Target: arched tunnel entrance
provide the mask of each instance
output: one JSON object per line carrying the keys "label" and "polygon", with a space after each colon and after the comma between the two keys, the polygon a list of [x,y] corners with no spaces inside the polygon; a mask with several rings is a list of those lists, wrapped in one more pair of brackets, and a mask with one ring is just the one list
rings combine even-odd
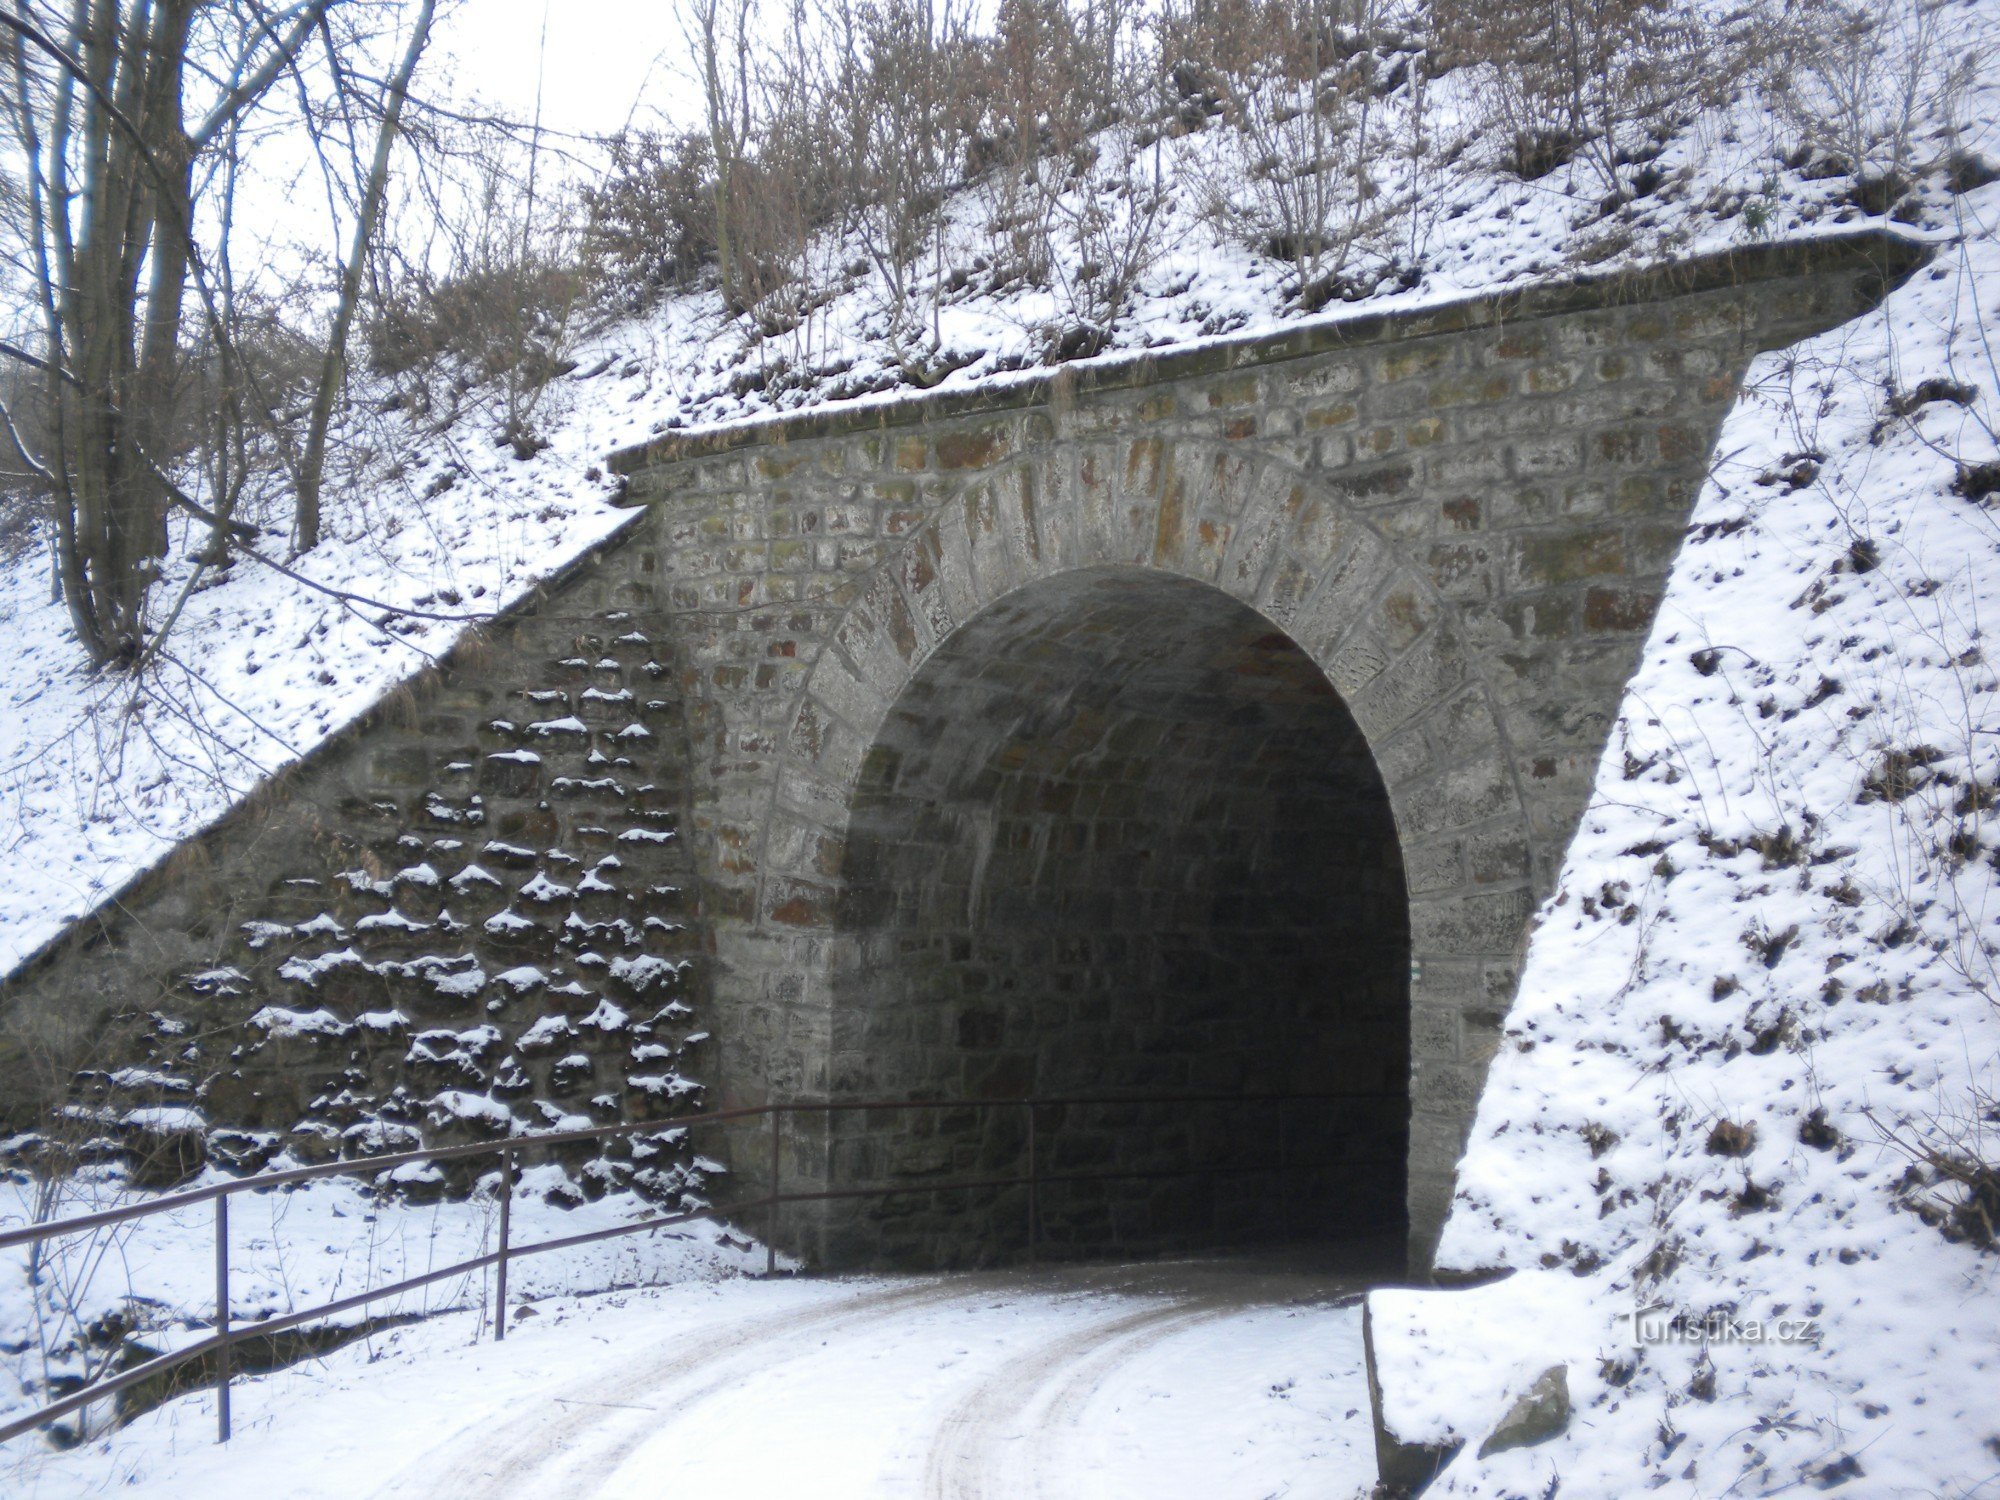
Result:
{"label": "arched tunnel entrance", "polygon": [[[995,1100],[1172,1096],[1173,1101],[1046,1106],[1035,1115],[1040,1254],[1134,1254],[1403,1229],[1407,1123],[1409,920],[1396,832],[1383,782],[1354,719],[1308,655],[1268,622],[1218,589],[1172,575],[1125,568],[1074,571],[1017,590],[966,623],[922,667],[891,708],[864,765],[851,812],[833,969],[833,1073],[835,1097]],[[991,1107],[834,1116],[827,1141],[830,1188],[894,1182],[910,1191],[838,1204],[825,1223],[828,1264],[953,1265],[1012,1259],[1024,1249],[1030,1221],[1025,1188],[941,1189],[946,1181],[1022,1173],[1029,1126],[1024,1108]]]}

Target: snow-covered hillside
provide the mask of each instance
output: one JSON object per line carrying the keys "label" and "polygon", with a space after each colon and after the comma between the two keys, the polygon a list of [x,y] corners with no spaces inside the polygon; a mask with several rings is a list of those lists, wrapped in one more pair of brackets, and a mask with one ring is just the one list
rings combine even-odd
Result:
{"label": "snow-covered hillside", "polygon": [[[600,464],[609,450],[666,429],[687,430],[833,401],[893,399],[915,379],[947,389],[1001,379],[1047,359],[1064,313],[1056,294],[1013,282],[991,290],[991,195],[977,183],[947,204],[935,254],[911,273],[940,299],[918,369],[890,333],[883,287],[850,243],[826,240],[810,256],[827,274],[826,300],[785,333],[766,337],[712,292],[678,297],[575,338],[565,357],[576,366],[541,391],[531,424],[547,448],[525,461],[500,442],[502,396],[488,387],[458,390],[423,417],[399,412],[352,434],[361,456],[327,500],[329,539],[295,565],[311,585],[245,558],[225,578],[206,573],[173,627],[160,670],[142,684],[89,672],[49,591],[46,559],[31,547],[0,569],[0,704],[0,973],[26,957],[445,648],[460,630],[518,597],[620,524]],[[1480,76],[1472,69],[1384,99],[1372,172],[1374,230],[1359,239],[1332,317],[1451,299],[1471,292],[1856,225],[1885,207],[1795,149],[1791,134],[1752,91],[1652,146],[1646,195],[1607,213],[1598,179],[1577,165],[1525,182],[1510,167],[1505,143],[1478,129]],[[1108,144],[1064,197],[1127,218],[1147,182],[1166,185],[1146,227],[1147,259],[1100,358],[1298,322],[1284,267],[1244,246],[1192,184],[1214,177],[1243,148],[1221,124],[1127,150]],[[1920,121],[1907,135],[1924,167],[1895,212],[1950,232],[1952,137],[1942,121]],[[1936,67],[1956,66],[1989,12],[1983,3],[1950,8],[1951,34],[1918,39]],[[155,598],[164,617],[185,585],[192,548],[178,544]],[[282,560],[289,507],[274,495],[260,553]],[[1074,282],[1090,244],[1071,241],[1053,283]]]}
{"label": "snow-covered hillside", "polygon": [[[2000,601],[2000,516],[1961,475],[1993,461],[2000,414],[2000,188],[1959,199],[1961,240],[1869,318],[1762,363],[1721,437],[1718,462],[1598,776],[1597,793],[1534,938],[1504,1047],[1492,1069],[1440,1256],[1447,1268],[1522,1268],[1521,1284],[1479,1296],[1536,1306],[1546,1277],[1583,1279],[1566,1316],[1498,1358],[1527,1374],[1566,1360],[1577,1417],[1557,1443],[1454,1462],[1439,1494],[1629,1494],[1768,1494],[1799,1485],[1877,1495],[1989,1493],[2000,1471],[2000,1258],[1994,1251],[2000,1084],[2000,686],[1990,634]],[[1635,1350],[1630,1317],[1638,1309],[1746,1321],[1811,1320],[1816,1340],[1668,1342]],[[1466,1315],[1446,1293],[1395,1304],[1410,1336],[1430,1339]],[[1479,1439],[1497,1411],[1449,1416],[1447,1392],[1426,1435]],[[1975,110],[1992,152],[2000,94],[1988,81]]]}

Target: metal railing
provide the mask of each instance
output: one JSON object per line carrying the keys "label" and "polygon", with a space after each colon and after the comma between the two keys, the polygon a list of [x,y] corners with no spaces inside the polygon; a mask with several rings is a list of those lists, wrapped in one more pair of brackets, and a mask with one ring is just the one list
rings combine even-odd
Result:
{"label": "metal railing", "polygon": [[[1036,1119],[1043,1110],[1126,1106],[1277,1105],[1294,1102],[1402,1103],[1400,1095],[1357,1092],[1289,1092],[1086,1096],[1021,1099],[806,1101],[762,1105],[326,1163],[271,1172],[173,1193],[121,1207],[0,1232],[0,1250],[88,1232],[210,1202],[215,1204],[215,1314],[210,1335],[80,1387],[34,1412],[0,1425],[0,1444],[190,1363],[215,1356],[219,1443],[231,1439],[232,1350],[238,1343],[272,1336],[435,1283],[492,1267],[495,1273],[494,1340],[505,1340],[508,1267],[512,1260],[696,1221],[761,1215],[765,1226],[767,1275],[776,1269],[776,1215],[787,1204],[1015,1187],[1026,1187],[1027,1259],[1033,1265],[1040,1236],[1040,1189],[1056,1184],[1225,1174],[1283,1169],[1229,1165],[1049,1173],[1040,1170]],[[239,1326],[230,1317],[229,1198],[329,1177],[373,1175],[416,1163],[449,1161],[496,1154],[501,1161],[496,1248],[453,1264],[301,1310]],[[521,1153],[656,1132],[742,1123],[769,1120],[770,1191],[738,1204],[660,1215],[522,1245],[511,1244],[511,1205]],[[847,1112],[1002,1110],[1023,1110],[1025,1171],[1011,1175],[937,1181],[912,1177],[887,1183],[786,1193],[782,1189],[783,1120],[788,1115],[835,1115]],[[1380,1163],[1347,1159],[1327,1166],[1356,1169]]]}

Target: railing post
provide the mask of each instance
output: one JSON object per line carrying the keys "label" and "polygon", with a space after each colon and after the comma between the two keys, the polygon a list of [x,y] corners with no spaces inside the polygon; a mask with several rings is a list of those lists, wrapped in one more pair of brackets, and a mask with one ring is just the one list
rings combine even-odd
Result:
{"label": "railing post", "polygon": [[495,1342],[504,1341],[506,1332],[511,1205],[515,1179],[513,1150],[509,1147],[502,1150],[502,1161],[496,1270],[496,1303]]}
{"label": "railing post", "polygon": [[781,1189],[781,1132],[782,1110],[773,1105],[770,1114],[770,1137],[771,1161],[770,1194],[765,1226],[766,1236],[766,1277],[775,1274],[775,1241],[778,1233],[780,1205],[778,1201]]}
{"label": "railing post", "polygon": [[215,1330],[221,1341],[217,1348],[217,1399],[218,1443],[227,1443],[231,1437],[231,1383],[233,1347],[231,1343],[228,1194],[224,1192],[215,1198]]}
{"label": "railing post", "polygon": [[1034,1101],[1025,1101],[1026,1117],[1027,1189],[1027,1263],[1032,1269],[1037,1263],[1037,1251],[1039,1227],[1036,1107]]}

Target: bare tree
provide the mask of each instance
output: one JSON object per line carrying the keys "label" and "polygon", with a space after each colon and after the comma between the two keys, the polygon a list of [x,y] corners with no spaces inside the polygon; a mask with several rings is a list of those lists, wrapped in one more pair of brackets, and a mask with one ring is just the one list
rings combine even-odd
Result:
{"label": "bare tree", "polygon": [[364,268],[379,224],[388,184],[391,159],[413,75],[430,38],[435,7],[434,0],[421,0],[404,51],[387,88],[371,160],[341,276],[334,317],[309,418],[297,480],[295,544],[301,552],[319,544],[321,524],[320,492],[323,480],[327,431],[346,369],[348,341],[360,298]]}
{"label": "bare tree", "polygon": [[[183,304],[194,289],[206,344],[230,380],[235,356],[229,329],[216,303],[196,223],[198,167],[288,68],[336,0],[304,0],[278,12],[249,0],[79,0],[60,11],[39,0],[14,0],[0,19],[8,43],[12,90],[4,110],[21,162],[25,241],[41,322],[40,351],[10,350],[40,371],[52,445],[31,464],[52,497],[59,573],[77,635],[97,663],[133,662],[143,649],[146,593],[165,548],[164,516],[170,503],[216,519],[169,477],[178,396],[187,363]],[[201,96],[188,97],[191,73]]]}
{"label": "bare tree", "polygon": [[747,150],[752,122],[755,0],[681,0],[680,21],[698,78],[709,150],[709,168],[717,267],[725,302],[735,311],[745,306],[739,280],[734,207],[739,169]]}

